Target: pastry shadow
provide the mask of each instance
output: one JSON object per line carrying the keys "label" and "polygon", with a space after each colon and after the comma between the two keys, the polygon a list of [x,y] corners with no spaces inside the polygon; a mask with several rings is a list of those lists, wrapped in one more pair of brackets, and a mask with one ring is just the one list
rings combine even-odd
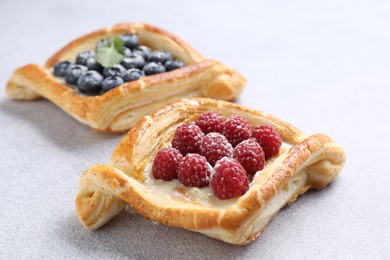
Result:
{"label": "pastry shadow", "polygon": [[95,231],[89,231],[85,230],[74,216],[70,219],[63,225],[63,230],[59,230],[58,236],[63,240],[71,247],[73,247],[83,255],[96,256],[100,258],[112,258],[159,259],[216,259],[222,257],[224,259],[235,259],[245,255],[248,248],[255,243],[244,246],[238,246],[225,243],[208,237],[199,233],[155,223],[154,222],[145,220],[143,216],[136,214],[131,214],[123,211],[103,227]]}
{"label": "pastry shadow", "polygon": [[[21,120],[25,121],[26,126],[33,129],[42,136],[65,150],[74,150],[74,148],[114,139],[120,140],[122,135],[111,134],[95,132],[88,127],[80,123],[68,115],[58,107],[45,99],[37,100],[33,102],[18,101],[6,99],[2,99],[0,102],[0,109],[2,112],[11,116],[17,120]],[[18,122],[19,125],[24,125],[24,122]]]}

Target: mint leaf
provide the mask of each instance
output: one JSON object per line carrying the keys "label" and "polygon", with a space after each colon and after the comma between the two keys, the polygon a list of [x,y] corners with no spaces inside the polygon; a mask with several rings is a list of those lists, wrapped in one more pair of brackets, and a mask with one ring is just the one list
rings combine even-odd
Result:
{"label": "mint leaf", "polygon": [[96,60],[104,67],[111,67],[114,65],[118,64],[123,61],[124,57],[124,51],[123,49],[124,41],[117,37],[114,37],[107,43],[97,48],[96,53]]}

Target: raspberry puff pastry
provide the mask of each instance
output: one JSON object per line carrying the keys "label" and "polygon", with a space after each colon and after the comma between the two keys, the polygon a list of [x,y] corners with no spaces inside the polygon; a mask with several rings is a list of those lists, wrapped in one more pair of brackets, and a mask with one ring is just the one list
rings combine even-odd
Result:
{"label": "raspberry puff pastry", "polygon": [[[48,59],[44,67],[34,64],[27,65],[17,69],[13,74],[8,82],[6,91],[8,96],[13,99],[26,100],[34,100],[42,97],[50,100],[80,122],[88,125],[95,130],[109,132],[124,132],[133,126],[140,118],[154,110],[179,98],[200,97],[207,97],[225,100],[234,100],[241,92],[246,82],[245,78],[236,71],[216,61],[206,59],[194,49],[177,37],[163,30],[148,24],[138,23],[122,23],[90,33],[71,42]],[[61,80],[53,76],[53,68],[58,62],[67,60],[71,62],[75,61],[77,53],[94,49],[97,43],[103,39],[122,35],[124,34],[134,34],[138,36],[140,43],[154,49],[170,52],[174,58],[179,59],[184,63],[184,67],[164,73],[143,77],[138,80],[123,84],[101,95],[93,96],[84,95],[67,85]]]}
{"label": "raspberry puff pastry", "polygon": [[[328,136],[321,134],[307,136],[291,125],[268,114],[228,102],[204,98],[182,99],[162,108],[140,120],[121,141],[112,155],[110,165],[96,165],[81,174],[76,204],[77,215],[85,229],[92,230],[99,228],[124,209],[126,204],[150,220],[202,233],[206,235],[232,244],[243,245],[255,240],[282,207],[296,200],[297,196],[304,193],[310,188],[319,189],[325,187],[335,179],[343,167],[345,155],[342,149]],[[270,125],[279,132],[282,140],[282,146],[278,154],[267,161],[264,169],[256,173],[246,193],[239,197],[222,201],[212,194],[208,188],[189,188],[182,185],[176,180],[168,182],[154,179],[151,172],[151,165],[158,150],[169,146],[178,126],[195,120],[205,111],[216,111],[226,118],[237,113],[246,118],[251,127],[258,125]]]}

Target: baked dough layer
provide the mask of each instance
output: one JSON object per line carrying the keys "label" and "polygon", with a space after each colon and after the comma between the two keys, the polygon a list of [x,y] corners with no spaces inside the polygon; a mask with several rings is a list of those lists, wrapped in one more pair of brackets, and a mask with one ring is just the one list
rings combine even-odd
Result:
{"label": "baked dough layer", "polygon": [[[124,132],[130,128],[143,116],[163,105],[170,103],[179,98],[202,97],[207,97],[225,100],[234,100],[242,91],[246,83],[245,79],[241,74],[219,62],[206,59],[190,46],[177,37],[157,27],[142,23],[122,23],[93,32],[74,40],[49,58],[43,67],[35,64],[30,64],[16,69],[7,84],[6,93],[11,99],[26,100],[32,100],[44,97],[54,103],[80,122],[98,131],[113,132]],[[88,50],[93,50],[95,46],[101,39],[120,35],[125,33],[134,33],[138,35],[140,43],[155,49],[169,51],[175,57],[183,61],[185,65],[183,68],[168,72],[144,77],[136,81],[126,83],[101,95],[95,96],[88,96],[81,94],[76,90],[52,75],[52,67],[59,61],[68,60],[74,63],[77,53]]]}
{"label": "baked dough layer", "polygon": [[[291,125],[268,114],[228,102],[204,98],[182,100],[166,106],[140,120],[119,143],[112,155],[110,165],[95,165],[81,175],[76,202],[76,209],[79,220],[86,229],[96,229],[103,225],[122,210],[127,204],[148,219],[172,226],[179,227],[199,232],[211,237],[233,244],[241,245],[251,242],[263,231],[270,220],[285,205],[292,202],[310,188],[319,189],[325,187],[335,179],[341,170],[345,161],[345,152],[329,137],[322,134],[307,136]],[[197,197],[185,192],[174,192],[163,197],[160,192],[155,192],[148,181],[152,175],[150,166],[157,151],[164,147],[168,147],[178,125],[196,120],[201,114],[212,109],[225,117],[235,114],[240,114],[246,118],[251,125],[268,124],[274,127],[280,134],[286,148],[271,160],[264,169],[256,173],[248,191],[241,197],[227,201],[222,205],[204,204]]]}

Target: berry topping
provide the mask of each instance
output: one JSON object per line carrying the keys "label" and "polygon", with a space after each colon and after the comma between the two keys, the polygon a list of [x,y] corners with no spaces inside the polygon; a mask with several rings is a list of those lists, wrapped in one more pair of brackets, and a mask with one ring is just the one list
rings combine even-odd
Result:
{"label": "berry topping", "polygon": [[198,154],[194,154],[190,153],[185,156],[181,161],[179,165],[178,172],[178,178],[181,183],[188,187],[205,187],[209,185],[209,180],[212,173],[212,168],[205,158]]}
{"label": "berry topping", "polygon": [[233,153],[233,158],[239,162],[243,166],[246,171],[248,175],[254,175],[258,171],[263,169],[265,160],[264,153],[260,145],[254,140],[249,139],[242,142],[235,147]]}
{"label": "berry topping", "polygon": [[113,77],[108,77],[103,80],[102,85],[102,91],[105,92],[106,92],[122,84],[124,84],[124,80],[121,77],[117,76],[111,76]]}
{"label": "berry topping", "polygon": [[234,147],[240,143],[241,142],[249,138],[251,133],[251,129],[246,119],[240,115],[233,115],[228,118],[225,123],[223,133],[227,139],[233,146]]}
{"label": "berry topping", "polygon": [[143,76],[143,72],[138,69],[133,68],[126,71],[123,77],[124,81],[127,82],[133,81],[137,80]]}
{"label": "berry topping", "polygon": [[152,75],[164,72],[166,71],[164,66],[161,63],[151,62],[147,64],[146,64],[143,70],[145,75]]}
{"label": "berry topping", "polygon": [[133,55],[133,51],[132,53],[131,49],[124,47],[123,48],[124,56],[127,57],[128,57]]}
{"label": "berry topping", "polygon": [[179,163],[182,159],[183,157],[181,153],[176,149],[172,148],[165,148],[158,151],[158,152],[155,157],[153,163],[152,170],[153,176],[157,179],[161,179],[165,181],[169,181],[174,179],[177,178],[177,175]]}
{"label": "berry topping", "polygon": [[138,36],[134,34],[124,34],[125,35],[121,35],[119,38],[124,41],[124,46],[131,49],[131,50],[137,47],[139,44]]}
{"label": "berry topping", "polygon": [[172,141],[172,147],[177,149],[183,154],[181,155],[185,155],[189,153],[200,153],[200,146],[202,139],[204,136],[204,134],[197,125],[193,124],[181,124],[177,129]]}
{"label": "berry topping", "polygon": [[252,135],[260,145],[264,151],[265,157],[266,160],[272,157],[278,153],[282,143],[280,135],[272,126],[266,125],[262,125],[254,128],[253,131]]}
{"label": "berry topping", "polygon": [[54,67],[54,69],[53,74],[57,77],[64,77],[68,68],[71,64],[69,61],[64,61],[57,63]]}
{"label": "berry topping", "polygon": [[232,146],[224,136],[218,133],[213,132],[206,135],[202,140],[200,148],[201,153],[200,154],[206,158],[209,163],[213,166],[214,166],[216,162],[226,156],[231,157],[233,152],[233,148]]}
{"label": "berry topping", "polygon": [[171,60],[172,60],[172,56],[169,52],[165,51],[154,51],[148,55],[148,62],[158,62],[163,64],[168,61]]}
{"label": "berry topping", "polygon": [[[184,63],[179,60],[173,60],[173,56],[170,52],[158,50],[152,50],[148,47],[144,45],[139,45],[139,37],[135,34],[123,34],[109,38],[102,39],[96,44],[95,49],[80,52],[76,54],[75,62],[63,61],[59,62],[53,66],[53,75],[60,78],[64,78],[66,83],[75,87],[79,90],[78,94],[92,94],[103,93],[125,82],[135,81],[145,76],[162,73],[183,67]],[[79,78],[88,71],[95,71],[102,75],[104,79],[100,83],[99,76],[95,73],[90,73],[82,79],[78,85]],[[97,91],[100,85],[102,91]]]}
{"label": "berry topping", "polygon": [[73,85],[76,85],[77,81],[78,81],[79,77],[87,71],[87,67],[86,67],[82,65],[75,65],[73,64],[69,66],[65,74],[65,79],[66,83]]}
{"label": "berry topping", "polygon": [[140,46],[139,46],[133,50],[133,52],[134,54],[142,56],[146,61],[147,59],[149,54],[152,52],[150,48],[146,46],[142,45]]}
{"label": "berry topping", "polygon": [[182,61],[176,60],[169,60],[163,65],[165,65],[166,71],[171,71],[176,69],[181,68],[185,65],[184,64]]}
{"label": "berry topping", "polygon": [[127,69],[136,68],[141,69],[144,67],[145,63],[145,61],[143,57],[139,55],[132,54],[124,58],[124,59],[121,63],[121,65]]}
{"label": "berry topping", "polygon": [[100,72],[104,69],[103,68],[96,60],[95,57],[92,57],[88,58],[86,62],[86,67],[87,65],[88,70],[94,70]]}
{"label": "berry topping", "polygon": [[80,92],[88,94],[94,94],[98,93],[101,89],[103,78],[103,77],[99,72],[91,70],[87,72],[80,77],[77,82],[77,86],[78,86]]}
{"label": "berry topping", "polygon": [[211,180],[211,187],[217,197],[224,200],[232,198],[241,196],[247,191],[249,187],[249,183],[246,171],[243,167],[239,162],[232,158],[224,157],[223,159],[219,160],[214,168],[214,173]]}
{"label": "berry topping", "polygon": [[103,75],[105,78],[110,77],[117,76],[122,77],[126,70],[122,65],[118,64],[111,67],[105,68],[103,71]]}
{"label": "berry topping", "polygon": [[86,65],[88,58],[96,56],[95,55],[95,53],[91,51],[84,51],[82,52],[81,52],[77,55],[76,60],[76,64],[82,65],[86,66]]}
{"label": "berry topping", "polygon": [[206,134],[213,132],[223,133],[225,123],[221,115],[214,111],[208,111],[200,116],[196,121],[195,124],[198,125],[201,130]]}

